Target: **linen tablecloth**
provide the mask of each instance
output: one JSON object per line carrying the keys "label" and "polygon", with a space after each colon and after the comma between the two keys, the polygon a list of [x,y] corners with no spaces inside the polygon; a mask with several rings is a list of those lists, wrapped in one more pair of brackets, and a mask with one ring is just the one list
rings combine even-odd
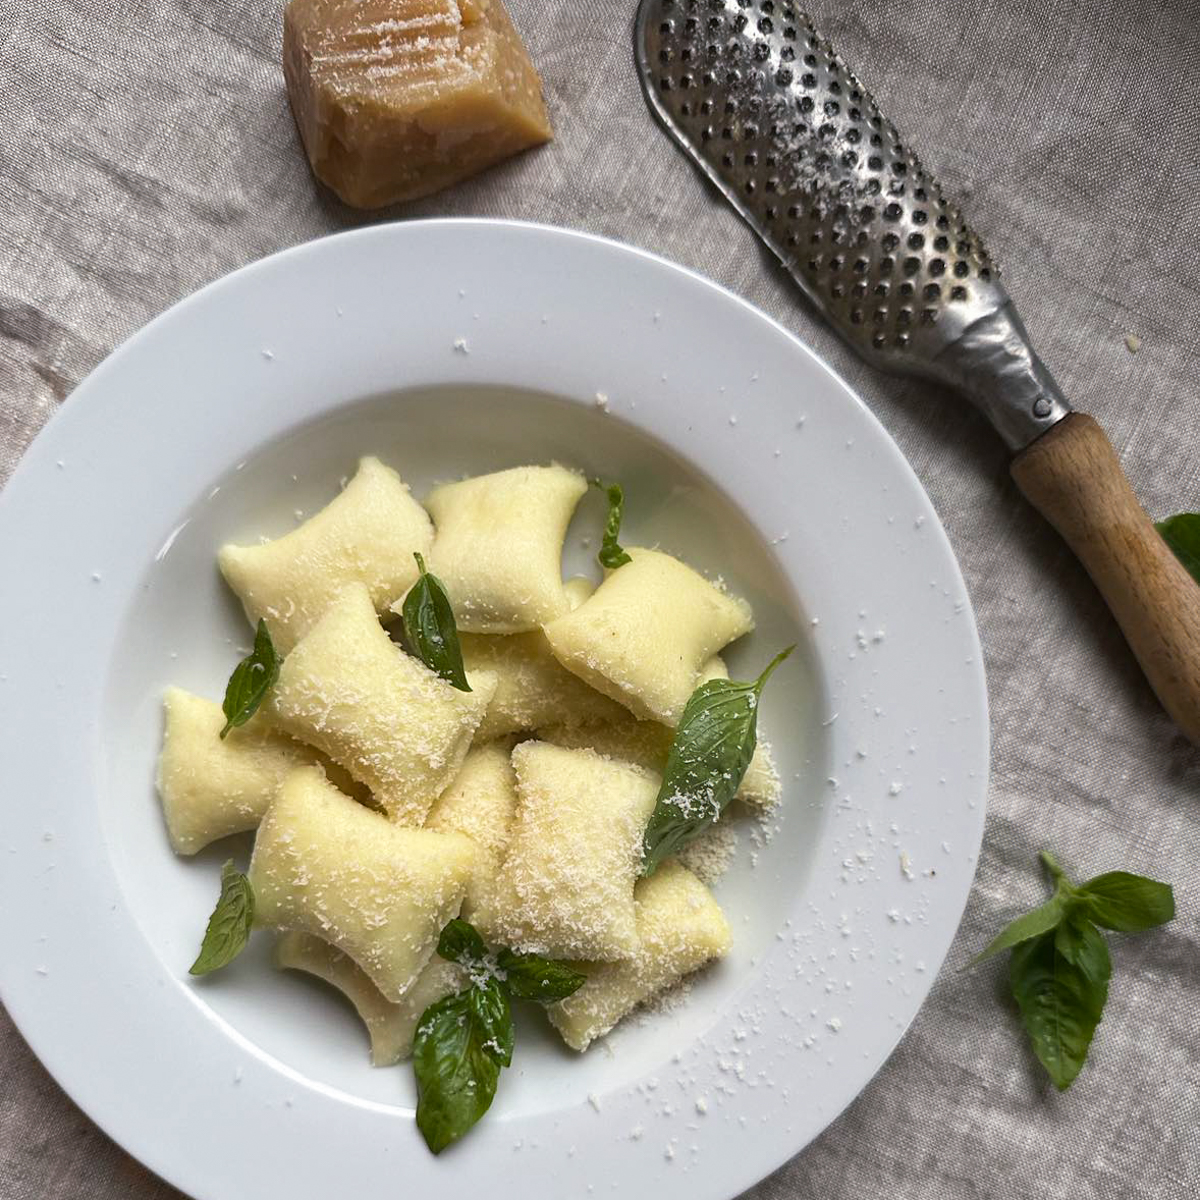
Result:
{"label": "linen tablecloth", "polygon": [[[1183,1200],[1200,1192],[1200,758],[1165,718],[1086,574],[1013,487],[1001,443],[971,412],[926,385],[886,379],[860,364],[800,302],[796,289],[651,123],[631,60],[632,0],[509,0],[542,77],[558,138],[550,145],[386,218],[455,214],[526,218],[604,233],[663,254],[722,282],[795,330],[852,382],[894,436],[930,492],[964,568],[986,652],[994,744],[988,826],[976,884],[948,964],[904,1041],[868,1089],[808,1150],[748,1194],[756,1200],[945,1200],[963,1197]],[[1182,0],[813,0],[813,15],[950,191],[966,201],[1044,356],[1068,396],[1105,424],[1143,501],[1154,516],[1200,507],[1200,5]],[[0,481],[62,399],[112,348],[177,299],[230,270],[278,249],[364,221],[314,184],[298,143],[279,72],[281,0],[0,0]],[[1112,938],[1115,979],[1089,1063],[1070,1092],[1056,1094],[1026,1048],[998,962],[963,975],[953,972],[1006,921],[1045,895],[1035,855],[1045,845],[1078,877],[1121,866],[1173,882],[1180,915],[1156,933]],[[150,1200],[177,1195],[108,1141],[63,1095],[0,1013],[0,1200]]]}

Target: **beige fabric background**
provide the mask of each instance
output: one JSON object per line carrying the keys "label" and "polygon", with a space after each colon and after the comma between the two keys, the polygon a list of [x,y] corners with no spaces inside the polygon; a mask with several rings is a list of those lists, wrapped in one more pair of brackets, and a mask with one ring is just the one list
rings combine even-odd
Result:
{"label": "beige fabric background", "polygon": [[[392,218],[448,213],[530,218],[605,233],[659,252],[720,280],[793,328],[851,380],[896,438],[929,489],[963,565],[983,633],[993,710],[994,759],[989,824],[976,886],[949,963],[956,967],[1002,923],[1042,896],[1035,851],[1049,845],[1078,876],[1121,865],[1174,882],[1180,916],[1162,932],[1113,940],[1114,986],[1089,1064],[1069,1094],[1054,1094],[1027,1053],[997,965],[962,975],[945,970],[914,1026],[871,1087],[811,1148],[748,1195],[757,1200],[943,1200],[986,1197],[1183,1200],[1200,1194],[1200,759],[1164,718],[1083,571],[1013,490],[1000,444],[973,415],[925,386],[895,382],[862,368],[804,308],[791,286],[652,125],[636,84],[629,45],[633,0],[510,0],[544,78],[557,142]],[[997,257],[1042,354],[1071,398],[1103,420],[1152,514],[1200,507],[1200,108],[1200,6],[1193,0],[814,0],[814,15],[944,182],[963,198]],[[279,73],[280,0],[0,0],[0,481],[66,393],[116,345],[178,298],[248,260],[362,220],[314,187],[296,140]],[[177,1195],[116,1149],[59,1091],[0,1013],[0,1200],[152,1200]]]}

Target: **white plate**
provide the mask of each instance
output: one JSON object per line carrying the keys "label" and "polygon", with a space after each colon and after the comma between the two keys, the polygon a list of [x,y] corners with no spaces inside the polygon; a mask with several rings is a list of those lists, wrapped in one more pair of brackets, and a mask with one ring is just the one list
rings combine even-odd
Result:
{"label": "white plate", "polygon": [[[82,1109],[149,1167],[200,1200],[465,1196],[563,1198],[607,1195],[722,1200],[749,1186],[809,1142],[867,1084],[911,1021],[943,960],[967,897],[984,820],[989,734],[980,649],[961,575],[929,501],[893,442],[847,387],[792,336],[728,292],[657,258],[610,242],[546,227],[481,221],[436,221],[374,227],[281,253],[214,284],[160,317],[94,372],[38,437],[0,499],[0,736],[3,748],[0,993],[27,1040]],[[557,457],[627,486],[627,542],[657,542],[726,579],[753,603],[760,626],[730,658],[735,674],[755,671],[784,643],[801,647],[768,688],[763,721],[785,774],[785,805],[767,845],[745,835],[736,865],[719,887],[738,946],[671,1014],[630,1024],[581,1059],[559,1047],[537,1019],[526,1019],[491,1113],[461,1144],[434,1160],[413,1128],[411,1070],[371,1070],[354,1016],[331,993],[268,969],[266,934],[230,970],[197,983],[187,975],[229,845],[184,862],[169,852],[152,786],[162,687],[173,681],[217,698],[248,633],[212,562],[220,541],[281,532],[329,498],[362,452],[379,453],[421,491],[437,478]],[[571,567],[591,561],[580,539],[598,526],[598,496],[582,511],[569,540]]]}

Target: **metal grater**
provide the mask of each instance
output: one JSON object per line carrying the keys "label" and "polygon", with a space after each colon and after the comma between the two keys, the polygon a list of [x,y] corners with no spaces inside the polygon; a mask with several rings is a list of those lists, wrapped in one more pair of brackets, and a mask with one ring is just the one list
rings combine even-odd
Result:
{"label": "metal grater", "polygon": [[980,240],[833,48],[789,0],[641,0],[635,31],[636,56],[648,102],[663,125],[781,261],[819,311],[857,352],[880,369],[933,379],[960,391],[980,409],[1014,452],[1031,444],[1071,410],[1038,355]]}

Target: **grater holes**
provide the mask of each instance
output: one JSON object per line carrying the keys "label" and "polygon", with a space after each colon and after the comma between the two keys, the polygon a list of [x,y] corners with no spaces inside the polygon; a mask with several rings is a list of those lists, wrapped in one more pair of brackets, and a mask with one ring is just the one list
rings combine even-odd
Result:
{"label": "grater holes", "polygon": [[933,248],[937,251],[945,252],[949,246],[949,239],[943,235],[939,235],[934,239]]}
{"label": "grater holes", "polygon": [[882,159],[877,155],[870,155],[867,160],[867,165],[870,170],[875,171],[881,170],[882,166]]}
{"label": "grater holes", "polygon": [[900,284],[899,291],[900,295],[904,297],[910,297],[914,294],[915,286],[911,280],[907,279]]}
{"label": "grater holes", "polygon": [[802,96],[798,103],[798,107],[801,112],[806,113],[811,112],[814,107],[814,102],[811,96]]}
{"label": "grater holes", "polygon": [[886,220],[893,221],[899,220],[903,212],[901,205],[893,201],[887,204],[883,210],[883,215]]}
{"label": "grater holes", "polygon": [[890,290],[890,286],[887,280],[880,280],[875,285],[873,291],[876,296],[881,297],[888,297]]}
{"label": "grater holes", "polygon": [[893,233],[888,233],[882,238],[881,243],[884,250],[889,253],[897,248],[899,244],[899,237]]}
{"label": "grater holes", "polygon": [[925,239],[923,235],[919,233],[912,233],[907,239],[908,248],[914,250],[919,250],[923,248],[925,244]]}
{"label": "grater holes", "polygon": [[850,319],[853,324],[862,324],[864,317],[863,309],[857,307],[850,310]]}
{"label": "grater holes", "polygon": [[913,316],[913,310],[908,307],[902,307],[897,314],[897,324],[903,327],[911,324]]}
{"label": "grater holes", "polygon": [[886,335],[881,332],[876,332],[872,338],[872,343],[875,348],[882,348],[886,343]]}
{"label": "grater holes", "polygon": [[846,140],[852,144],[857,145],[861,140],[861,133],[856,127],[849,127],[845,134]]}
{"label": "grater holes", "polygon": [[870,178],[865,185],[865,191],[867,195],[877,196],[881,193],[882,189],[880,181],[876,178]]}
{"label": "grater holes", "polygon": [[853,285],[851,289],[851,296],[857,299],[865,298],[867,291],[867,286],[865,282],[861,280]]}
{"label": "grater holes", "polygon": [[779,56],[782,63],[790,63],[794,61],[795,57],[795,52],[793,47],[789,46],[785,46],[781,48]]}
{"label": "grater holes", "polygon": [[935,277],[940,276],[945,273],[946,263],[942,258],[938,257],[931,260],[929,264],[929,274]]}
{"label": "grater holes", "polygon": [[932,325],[936,323],[938,314],[936,309],[931,307],[927,307],[922,310],[921,323],[925,325]]}
{"label": "grater holes", "polygon": [[968,293],[965,287],[959,285],[952,288],[950,294],[950,299],[954,301],[965,301],[968,297]]}
{"label": "grater holes", "polygon": [[801,78],[801,85],[807,88],[815,88],[817,81],[816,76],[810,73],[805,73]]}
{"label": "grater holes", "polygon": [[896,346],[902,349],[908,347],[910,340],[909,333],[901,332],[896,335],[895,342]]}
{"label": "grater holes", "polygon": [[903,266],[903,271],[906,276],[910,276],[914,275],[920,270],[921,264],[921,260],[915,256],[909,256],[904,259]]}
{"label": "grater holes", "polygon": [[967,262],[960,260],[954,264],[953,272],[956,277],[962,278],[967,276],[969,272],[969,266]]}
{"label": "grater holes", "polygon": [[941,289],[939,284],[932,282],[925,285],[923,289],[923,295],[926,300],[935,300],[939,298],[941,294]]}
{"label": "grater holes", "polygon": [[755,62],[764,62],[768,60],[770,56],[770,48],[768,43],[764,42],[756,42],[753,48],[752,55]]}

